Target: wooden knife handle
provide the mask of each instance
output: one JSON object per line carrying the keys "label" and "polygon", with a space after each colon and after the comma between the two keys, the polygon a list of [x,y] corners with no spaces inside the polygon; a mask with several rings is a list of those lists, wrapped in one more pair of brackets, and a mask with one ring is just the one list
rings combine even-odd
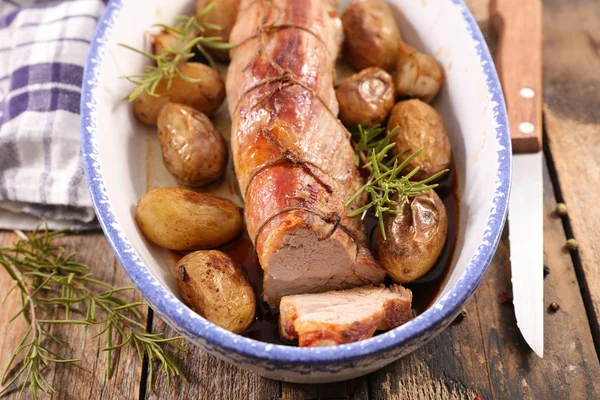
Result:
{"label": "wooden knife handle", "polygon": [[540,151],[542,147],[542,17],[542,5],[541,0],[491,0],[491,21],[498,34],[498,49],[496,54],[495,61],[503,88],[508,113],[513,153],[531,153]]}

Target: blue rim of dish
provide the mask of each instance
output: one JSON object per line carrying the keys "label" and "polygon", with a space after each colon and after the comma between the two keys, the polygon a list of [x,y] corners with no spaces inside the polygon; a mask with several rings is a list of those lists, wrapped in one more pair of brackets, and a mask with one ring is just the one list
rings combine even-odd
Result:
{"label": "blue rim of dish", "polygon": [[497,180],[498,184],[486,228],[476,254],[453,288],[437,302],[440,307],[432,307],[409,323],[365,341],[339,346],[314,349],[270,344],[243,337],[224,330],[197,316],[193,311],[181,303],[181,308],[176,310],[175,305],[162,308],[158,307],[172,293],[153,277],[132,247],[128,239],[120,234],[120,227],[103,192],[104,182],[100,167],[96,162],[97,148],[94,140],[96,107],[94,95],[105,49],[112,27],[125,0],[111,0],[100,21],[91,47],[84,73],[82,90],[81,113],[82,150],[84,161],[84,168],[94,207],[102,228],[117,256],[133,283],[151,305],[176,324],[175,328],[189,336],[197,336],[226,350],[257,360],[265,359],[274,362],[302,364],[306,365],[327,363],[346,362],[381,353],[403,344],[413,343],[457,313],[479,284],[492,258],[501,236],[507,212],[508,196],[511,180],[511,149],[505,105],[500,84],[488,47],[478,26],[463,0],[449,0],[460,7],[472,37],[476,43],[478,55],[487,81],[488,90],[495,105],[496,138],[499,143]]}

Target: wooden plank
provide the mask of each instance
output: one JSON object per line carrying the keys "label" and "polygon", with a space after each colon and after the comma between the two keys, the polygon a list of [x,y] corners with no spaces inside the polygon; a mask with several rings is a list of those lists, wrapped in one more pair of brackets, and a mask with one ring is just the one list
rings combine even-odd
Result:
{"label": "wooden plank", "polygon": [[544,222],[545,262],[551,271],[545,281],[545,306],[557,301],[561,308],[556,314],[548,310],[545,315],[545,348],[544,359],[540,359],[530,350],[517,329],[512,303],[503,304],[498,298],[504,292],[510,292],[511,287],[507,272],[509,268],[508,244],[505,237],[499,248],[485,280],[477,292],[478,312],[485,341],[486,357],[489,361],[494,398],[597,398],[600,394],[600,365],[596,356],[591,335],[576,276],[568,253],[564,248],[565,239],[560,220],[554,213],[556,205],[549,176],[545,168],[544,195]]}
{"label": "wooden plank", "polygon": [[[182,368],[182,371],[187,380],[179,379],[174,380],[169,387],[163,375],[158,376],[152,388],[147,385],[146,398],[151,400],[182,399],[221,399],[225,400],[234,399],[281,399],[281,386],[280,382],[267,379],[238,368],[222,361],[202,351],[189,342],[182,344],[188,353],[182,353],[176,350],[171,352]],[[168,337],[176,334],[173,329],[164,323],[161,319],[154,316],[152,328],[153,332],[164,332]]]}
{"label": "wooden plank", "polygon": [[477,318],[477,305],[475,301],[470,301],[465,308],[467,315],[461,322],[457,321],[426,345],[404,358],[369,376],[369,398],[378,400],[399,399],[431,400],[436,399],[473,399],[478,396],[486,399],[490,399],[490,380],[480,324]]}
{"label": "wooden plank", "polygon": [[320,399],[335,400],[339,399],[350,400],[363,400],[369,398],[368,385],[368,377],[362,377],[360,378],[347,381],[328,384],[310,385],[312,384],[304,384],[282,383],[282,400],[307,400]]}
{"label": "wooden plank", "polygon": [[[106,344],[89,338],[96,333],[94,328],[86,332],[82,326],[56,326],[51,332],[56,336],[66,340],[69,345],[69,356],[82,359],[82,364],[92,372],[90,373],[68,366],[56,366],[52,365],[46,376],[57,391],[53,396],[42,396],[42,398],[71,399],[89,398],[94,399],[110,399],[137,398],[139,394],[139,384],[142,374],[142,364],[138,359],[133,349],[129,347],[124,348],[114,363],[114,378],[106,382],[106,363],[105,355],[101,350]],[[93,234],[71,235],[61,240],[60,244],[64,246],[68,252],[77,251],[77,260],[90,265],[95,276],[100,279],[118,286],[125,286],[131,284],[117,261],[108,243],[101,233]],[[7,318],[0,318],[0,349],[0,370],[4,370],[10,356],[24,332],[22,322],[8,325]],[[0,298],[4,298],[11,286],[11,279],[5,271],[0,268]],[[18,299],[12,295],[2,309],[2,315],[10,315],[18,309]],[[15,234],[0,231],[0,244],[7,245],[17,239]],[[139,293],[130,293],[128,301],[140,301]]]}
{"label": "wooden plank", "polygon": [[[0,306],[0,332],[4,333],[0,335],[0,364],[0,375],[4,373],[14,350],[21,337],[24,335],[26,327],[25,322],[20,318],[9,324],[8,321],[20,307],[20,301],[18,295],[6,297],[10,289],[14,286],[14,282],[8,273],[4,269],[0,267],[0,300],[6,299],[4,304]],[[10,245],[17,236],[0,231],[0,246],[4,247]]]}
{"label": "wooden plank", "polygon": [[560,192],[569,210],[568,223],[580,246],[575,256],[576,266],[581,269],[580,282],[588,308],[596,343],[596,350],[600,351],[600,255],[600,218],[598,202],[600,198],[600,81],[600,0],[546,0],[544,14],[544,45],[545,117],[548,145],[557,172]]}

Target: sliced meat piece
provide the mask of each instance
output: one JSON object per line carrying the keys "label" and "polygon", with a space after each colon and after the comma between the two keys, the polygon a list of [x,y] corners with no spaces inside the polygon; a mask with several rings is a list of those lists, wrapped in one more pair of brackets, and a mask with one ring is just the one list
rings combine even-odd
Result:
{"label": "sliced meat piece", "polygon": [[279,323],[280,337],[286,340],[298,340],[301,347],[331,346],[359,341],[372,337],[376,330],[388,330],[400,326],[413,318],[411,307],[412,301],[412,291],[395,284],[389,288],[383,286],[368,286],[339,291],[334,291],[323,293],[287,296],[281,299]]}
{"label": "sliced meat piece", "polygon": [[[237,21],[230,36],[230,42],[237,45],[232,49],[226,84],[228,103],[232,118],[232,151],[237,177],[246,202],[246,221],[249,235],[253,239],[264,274],[264,299],[273,307],[277,307],[282,296],[293,294],[318,292],[382,283],[386,272],[373,258],[366,245],[363,225],[358,217],[349,218],[343,203],[364,184],[354,163],[355,158],[347,131],[337,118],[338,105],[333,86],[335,62],[338,55],[341,31],[339,19],[324,0],[242,0]],[[351,205],[357,208],[366,202],[366,195]]]}

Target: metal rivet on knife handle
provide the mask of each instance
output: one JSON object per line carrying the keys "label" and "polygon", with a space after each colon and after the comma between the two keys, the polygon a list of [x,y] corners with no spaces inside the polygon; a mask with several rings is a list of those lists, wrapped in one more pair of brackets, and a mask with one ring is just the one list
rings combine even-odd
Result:
{"label": "metal rivet on knife handle", "polygon": [[535,95],[535,91],[532,89],[528,87],[522,87],[520,91],[520,96],[526,99],[530,99],[534,97]]}
{"label": "metal rivet on knife handle", "polygon": [[523,122],[519,124],[519,131],[525,134],[530,134],[534,132],[535,128],[533,124],[529,122]]}

